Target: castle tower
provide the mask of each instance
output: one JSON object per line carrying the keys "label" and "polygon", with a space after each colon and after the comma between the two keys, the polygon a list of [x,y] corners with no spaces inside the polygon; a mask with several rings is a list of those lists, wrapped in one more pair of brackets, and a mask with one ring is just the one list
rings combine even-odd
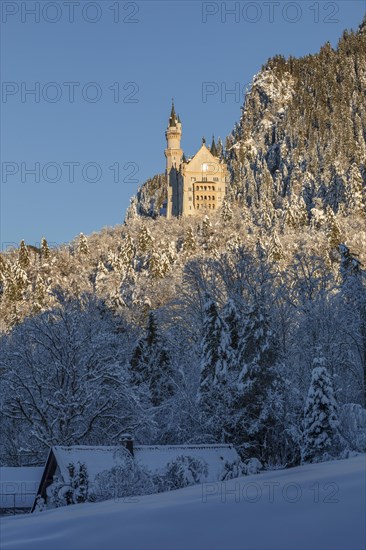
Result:
{"label": "castle tower", "polygon": [[[178,189],[176,189],[178,181],[178,171],[182,161],[183,153],[180,144],[182,133],[182,127],[179,116],[177,116],[175,112],[174,102],[173,100],[168,126],[165,133],[167,144],[167,148],[165,149],[166,165],[166,175],[168,180],[167,217],[170,218],[172,214],[173,204],[173,194],[176,196]],[[175,198],[174,203],[176,212],[175,215],[179,214],[180,207]]]}
{"label": "castle tower", "polygon": [[168,146],[165,150],[167,185],[167,198],[166,215],[168,219],[174,217],[191,216],[219,209],[222,205],[226,193],[229,180],[229,175],[226,163],[219,156],[214,137],[212,139],[211,149],[207,147],[205,138],[203,138],[201,147],[193,157],[186,158],[181,147],[182,126],[179,118],[176,114],[173,102],[167,130],[165,134]]}
{"label": "castle tower", "polygon": [[167,129],[165,133],[166,138],[167,142],[167,148],[165,149],[166,163],[166,170],[169,175],[171,167],[179,168],[181,161],[183,153],[180,144],[182,133],[182,126],[179,117],[175,112],[174,101],[172,104],[171,112]]}

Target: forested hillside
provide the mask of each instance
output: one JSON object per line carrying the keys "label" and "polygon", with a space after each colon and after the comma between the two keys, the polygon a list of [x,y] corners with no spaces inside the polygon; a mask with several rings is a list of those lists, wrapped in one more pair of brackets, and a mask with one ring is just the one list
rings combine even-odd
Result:
{"label": "forested hillside", "polygon": [[314,206],[321,210],[330,206],[335,213],[340,209],[351,211],[365,211],[364,185],[366,178],[366,93],[366,19],[357,32],[345,32],[335,51],[328,42],[317,55],[310,55],[300,59],[277,57],[270,59],[253,81],[251,91],[246,97],[241,119],[227,143],[228,154],[233,174],[233,196],[241,199],[249,205],[267,204],[287,211],[292,200],[298,208],[299,196],[304,200],[309,214]]}
{"label": "forested hillside", "polygon": [[273,58],[255,78],[244,104],[240,121],[228,138],[223,153],[232,174],[232,184],[222,209],[209,216],[168,220],[158,214],[167,189],[164,175],[154,177],[145,184],[131,204],[125,224],[87,236],[80,235],[69,245],[50,250],[44,238],[40,250],[21,243],[19,249],[0,255],[1,304],[1,357],[2,421],[1,462],[10,465],[42,462],[50,444],[115,443],[123,432],[129,431],[139,443],[233,442],[244,460],[256,457],[265,467],[292,465],[366,450],[366,95],[366,24],[357,31],[344,34],[336,51],[326,44],[319,54],[299,59]]}

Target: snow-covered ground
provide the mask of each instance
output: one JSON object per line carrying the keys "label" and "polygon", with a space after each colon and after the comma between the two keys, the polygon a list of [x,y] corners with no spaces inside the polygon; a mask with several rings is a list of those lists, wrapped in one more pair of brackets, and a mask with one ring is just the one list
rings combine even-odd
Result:
{"label": "snow-covered ground", "polygon": [[186,549],[245,549],[362,550],[366,549],[366,455],[361,455],[351,459],[264,473],[219,484],[210,484],[122,501],[111,501],[95,504],[77,505],[35,514],[1,519],[1,550],[59,550]]}

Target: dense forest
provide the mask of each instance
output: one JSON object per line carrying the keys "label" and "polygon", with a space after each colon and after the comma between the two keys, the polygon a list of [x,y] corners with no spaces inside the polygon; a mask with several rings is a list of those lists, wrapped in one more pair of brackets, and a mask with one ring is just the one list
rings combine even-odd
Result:
{"label": "dense forest", "polygon": [[265,468],[283,467],[366,450],[366,19],[357,32],[345,32],[335,50],[327,43],[318,54],[298,59],[275,56],[257,74],[246,96],[240,120],[227,140],[222,152],[233,178],[221,211],[189,218],[167,220],[158,214],[167,190],[163,174],[150,179],[131,202],[124,224],[86,236],[82,234],[69,244],[52,250],[43,237],[40,249],[20,243],[19,248],[0,255],[0,339],[1,427],[0,461],[5,465],[42,464],[51,444],[114,444],[127,431],[140,443],[230,442],[235,445],[243,460],[257,458]]}

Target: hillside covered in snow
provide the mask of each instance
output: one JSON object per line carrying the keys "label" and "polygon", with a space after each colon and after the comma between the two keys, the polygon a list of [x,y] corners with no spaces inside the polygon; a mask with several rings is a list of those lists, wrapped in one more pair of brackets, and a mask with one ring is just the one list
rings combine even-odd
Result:
{"label": "hillside covered in snow", "polygon": [[364,550],[366,542],[365,520],[366,512],[366,465],[365,454],[350,459],[317,465],[311,465],[236,479],[226,483],[197,486],[161,494],[95,504],[86,504],[11,518],[1,519],[1,550],[87,550],[201,550],[266,550],[270,548],[274,550]]}

